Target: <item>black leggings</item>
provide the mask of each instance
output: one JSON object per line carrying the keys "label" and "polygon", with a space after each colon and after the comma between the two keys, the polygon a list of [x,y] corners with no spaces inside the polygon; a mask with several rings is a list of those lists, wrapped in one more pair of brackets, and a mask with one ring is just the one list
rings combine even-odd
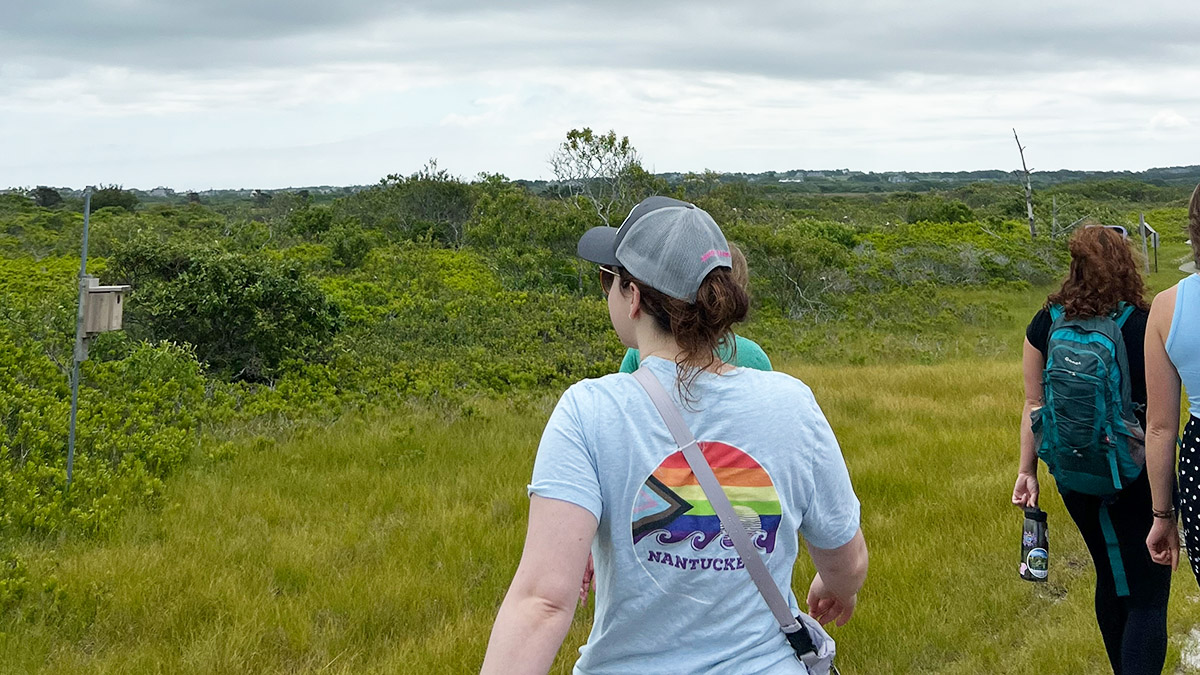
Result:
{"label": "black leggings", "polygon": [[1164,665],[1167,641],[1166,616],[1171,577],[1171,568],[1151,561],[1145,542],[1153,521],[1151,496],[1148,477],[1144,470],[1137,480],[1122,491],[1109,506],[1109,513],[1118,543],[1130,593],[1128,597],[1118,597],[1099,517],[1102,498],[1066,492],[1062,496],[1069,513],[1081,532],[1096,568],[1095,612],[1109,660],[1116,675],[1160,674]]}
{"label": "black leggings", "polygon": [[1200,581],[1200,418],[1191,415],[1185,427],[1181,445],[1179,468],[1179,507],[1188,556],[1192,570],[1199,583]]}

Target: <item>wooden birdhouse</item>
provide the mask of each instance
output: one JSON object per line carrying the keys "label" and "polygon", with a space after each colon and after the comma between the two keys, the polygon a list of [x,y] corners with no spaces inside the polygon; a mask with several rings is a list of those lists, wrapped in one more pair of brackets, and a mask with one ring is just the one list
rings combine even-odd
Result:
{"label": "wooden birdhouse", "polygon": [[121,330],[123,323],[123,309],[125,296],[131,287],[127,285],[101,286],[98,279],[94,277],[88,277],[84,319],[84,333],[89,337],[100,333]]}

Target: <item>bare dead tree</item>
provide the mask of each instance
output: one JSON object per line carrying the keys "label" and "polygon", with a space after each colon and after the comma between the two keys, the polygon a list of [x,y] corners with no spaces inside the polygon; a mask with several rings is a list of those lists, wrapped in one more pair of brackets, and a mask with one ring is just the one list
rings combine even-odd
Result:
{"label": "bare dead tree", "polygon": [[1025,191],[1028,219],[1031,238],[1037,237],[1032,201],[1032,188],[1030,178],[1030,171],[1027,167],[1023,152],[1025,148],[1021,145],[1015,128],[1013,128],[1014,136],[1020,153],[1025,179]]}

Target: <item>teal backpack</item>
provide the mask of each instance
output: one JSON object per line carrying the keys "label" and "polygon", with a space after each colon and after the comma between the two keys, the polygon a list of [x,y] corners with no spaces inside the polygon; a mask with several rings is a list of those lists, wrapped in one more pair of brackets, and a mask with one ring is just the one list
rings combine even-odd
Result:
{"label": "teal backpack", "polygon": [[1129,594],[1107,505],[1122,489],[1140,476],[1145,461],[1144,432],[1135,415],[1130,390],[1128,361],[1121,329],[1135,307],[1122,302],[1112,315],[1084,318],[1066,318],[1062,306],[1052,306],[1049,311],[1052,322],[1046,352],[1046,363],[1043,375],[1044,406],[1033,414],[1033,431],[1041,437],[1037,449],[1039,457],[1046,463],[1060,490],[1097,496],[1104,499],[1105,506],[1100,509],[1100,524],[1105,537],[1119,595]]}

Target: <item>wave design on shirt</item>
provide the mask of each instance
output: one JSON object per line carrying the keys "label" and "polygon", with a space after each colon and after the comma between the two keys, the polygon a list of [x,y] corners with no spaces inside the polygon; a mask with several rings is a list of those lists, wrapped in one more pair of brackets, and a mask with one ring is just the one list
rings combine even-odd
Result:
{"label": "wave design on shirt", "polygon": [[[648,478],[636,497],[633,510],[633,536],[635,545],[649,535],[656,544],[666,545],[687,543],[693,550],[702,551],[719,538],[719,550],[733,549],[732,541],[723,535],[720,521],[680,450],[666,458]],[[736,447],[721,442],[698,442],[699,446],[756,547],[767,553],[773,552],[782,512],[777,493],[767,472],[750,456]]]}

